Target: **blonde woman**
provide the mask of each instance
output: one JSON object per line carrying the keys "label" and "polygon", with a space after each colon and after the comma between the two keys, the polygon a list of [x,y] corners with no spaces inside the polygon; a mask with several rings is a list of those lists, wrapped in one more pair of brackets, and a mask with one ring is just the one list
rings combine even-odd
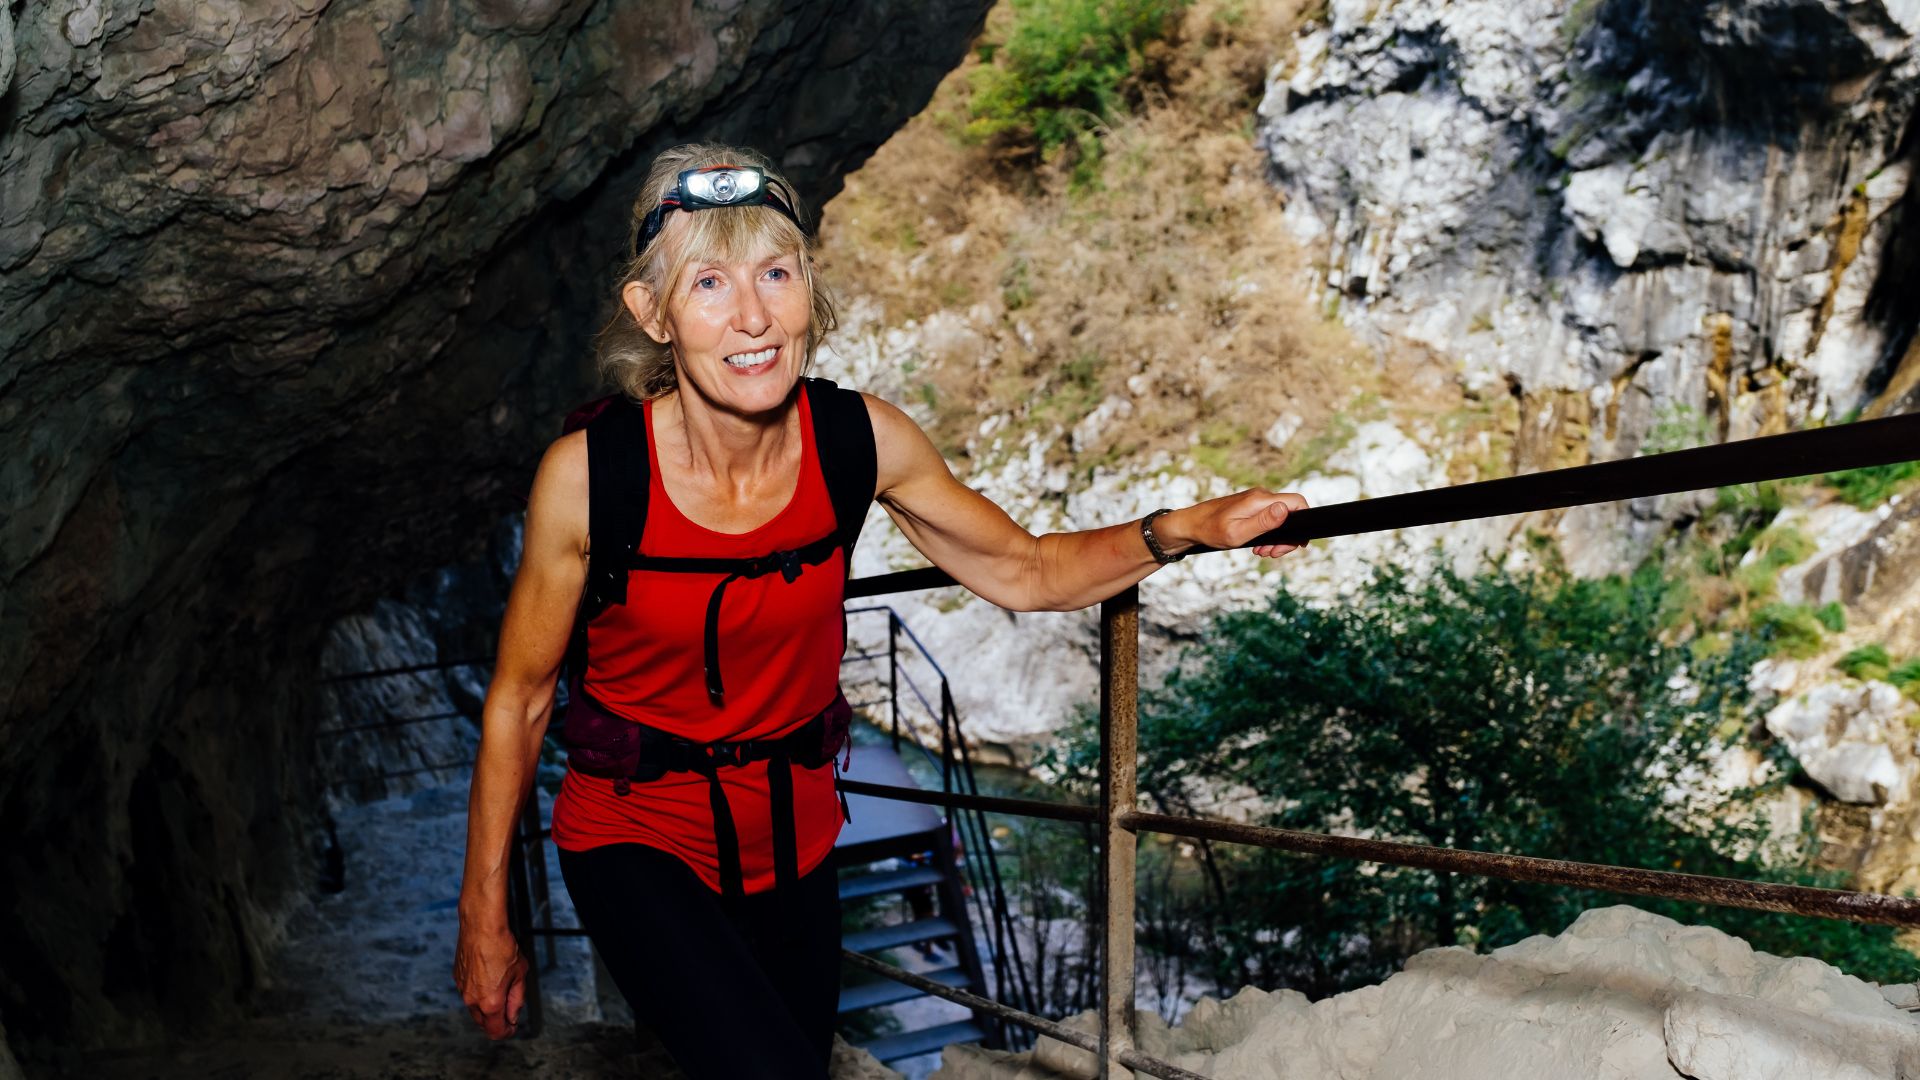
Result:
{"label": "blonde woman", "polygon": [[803,377],[834,313],[814,268],[812,233],[793,189],[767,159],[744,148],[688,144],[659,155],[633,208],[633,256],[620,278],[621,313],[602,335],[601,368],[620,394],[544,454],[529,498],[523,555],[504,618],[473,782],[455,978],[476,1022],[494,1039],[513,1033],[527,968],[508,927],[506,870],[512,827],[533,775],[563,662],[571,685],[564,727],[570,767],[553,809],[553,836],[575,910],[623,994],[691,1077],[823,1077],[827,1069],[838,989],[839,908],[829,855],[843,819],[830,762],[844,740],[848,711],[837,689],[847,560],[868,502],[876,499],[924,556],[985,600],[1013,610],[1076,610],[1113,595],[1195,546],[1236,547],[1279,525],[1302,498],[1254,490],[1100,529],[1035,537],[954,477],[922,430],[887,401]]}

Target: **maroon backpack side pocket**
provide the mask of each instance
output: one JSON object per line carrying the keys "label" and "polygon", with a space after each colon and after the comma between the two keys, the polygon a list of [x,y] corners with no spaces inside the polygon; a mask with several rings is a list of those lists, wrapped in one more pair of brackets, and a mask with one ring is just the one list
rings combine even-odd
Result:
{"label": "maroon backpack side pocket", "polygon": [[641,726],[608,711],[588,695],[577,679],[569,682],[569,698],[563,717],[561,741],[568,751],[569,765],[588,775],[610,778],[630,777],[638,767],[642,751]]}

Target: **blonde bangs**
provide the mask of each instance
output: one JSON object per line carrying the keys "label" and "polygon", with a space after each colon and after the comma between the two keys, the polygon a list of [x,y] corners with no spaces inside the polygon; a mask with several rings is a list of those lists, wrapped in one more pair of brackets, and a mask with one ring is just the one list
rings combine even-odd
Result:
{"label": "blonde bangs", "polygon": [[[652,340],[618,298],[626,283],[639,280],[653,292],[655,319],[664,317],[690,266],[696,262],[733,262],[795,254],[810,297],[811,309],[803,371],[810,368],[819,345],[838,323],[834,303],[815,273],[812,241],[796,222],[771,206],[753,205],[671,213],[669,223],[641,257],[628,259],[618,279],[614,314],[597,337],[597,365],[604,380],[633,399],[653,399],[672,392],[677,384],[671,347]],[[760,167],[770,188],[804,220],[807,216],[789,182],[764,156],[748,149],[709,144],[691,144],[666,150],[655,159],[630,214],[629,250],[638,238],[643,220],[676,186],[679,173],[684,170],[725,164]]]}

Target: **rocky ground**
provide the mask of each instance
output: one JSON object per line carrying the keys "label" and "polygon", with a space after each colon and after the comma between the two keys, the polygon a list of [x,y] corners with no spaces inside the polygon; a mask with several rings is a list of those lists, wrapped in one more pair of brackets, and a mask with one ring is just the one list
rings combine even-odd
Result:
{"label": "rocky ground", "polygon": [[[1650,1080],[1661,1077],[1697,1080],[1894,1080],[1920,1074],[1920,1001],[1914,986],[1875,987],[1813,960],[1772,957],[1714,929],[1687,926],[1624,905],[1588,911],[1558,937],[1535,937],[1481,956],[1460,947],[1418,953],[1387,982],[1314,1002],[1297,993],[1245,989],[1226,1001],[1204,1000],[1176,1028],[1141,1012],[1139,1044],[1143,1051],[1209,1077],[1272,1080],[1367,1080],[1418,1076],[1426,1080]],[[1089,1075],[1090,1054],[1044,1039],[1032,1053],[1005,1054],[968,1047],[949,1047],[937,1080],[1038,1080]],[[1089,1013],[1072,1024],[1093,1031]]]}
{"label": "rocky ground", "polygon": [[[637,1032],[618,994],[602,993],[587,944],[578,938],[557,939],[553,963],[540,974],[545,1027],[538,1036],[491,1043],[476,1031],[453,986],[450,971],[457,926],[456,906],[466,825],[466,787],[463,781],[335,810],[347,870],[345,890],[315,897],[292,917],[271,962],[270,987],[253,1004],[257,1018],[188,1043],[141,1047],[61,1061],[50,1073],[116,1080],[193,1080],[254,1077],[299,1080],[428,1080],[537,1076],[578,1080],[680,1076],[663,1049]],[[849,1047],[833,1075],[873,1080],[896,1075]],[[551,846],[547,847],[556,925],[573,925],[571,908]]]}

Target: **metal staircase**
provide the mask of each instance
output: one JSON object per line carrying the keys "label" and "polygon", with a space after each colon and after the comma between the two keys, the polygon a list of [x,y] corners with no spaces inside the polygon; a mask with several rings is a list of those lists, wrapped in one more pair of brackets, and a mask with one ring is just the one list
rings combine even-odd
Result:
{"label": "metal staircase", "polygon": [[[868,955],[940,942],[952,947],[954,963],[918,973],[935,981],[1008,1003],[1032,1001],[985,814],[850,794],[850,817],[835,848],[842,902],[885,894],[933,896],[934,904],[921,903],[902,920],[846,935],[843,948]],[[939,776],[943,790],[979,794],[970,751],[962,736],[947,677],[925,647],[890,606],[848,610],[849,619],[885,617],[885,647],[850,653],[843,662],[843,683],[870,721],[891,731],[888,745],[856,745],[846,779],[900,787],[919,787],[902,756],[918,758]],[[1020,1047],[1029,1041],[1027,1033],[976,1010],[970,1019],[912,1029],[860,1044],[883,1063],[923,1054],[955,1042],[978,1042],[994,1048]],[[851,984],[842,991],[838,1012],[844,1017],[929,995],[888,978]],[[939,753],[926,746],[917,732],[938,731]],[[936,682],[937,706],[921,685]]]}

